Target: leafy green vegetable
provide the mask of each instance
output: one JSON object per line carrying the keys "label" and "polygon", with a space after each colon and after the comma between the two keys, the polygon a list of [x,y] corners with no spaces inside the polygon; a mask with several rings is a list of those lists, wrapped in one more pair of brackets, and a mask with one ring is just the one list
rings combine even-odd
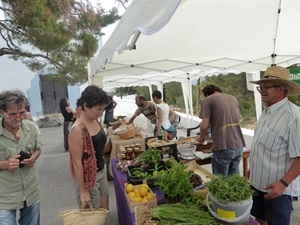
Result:
{"label": "leafy green vegetable", "polygon": [[146,179],[151,177],[153,176],[142,168],[138,167],[139,168],[133,168],[131,171],[131,175],[137,177],[141,179]]}
{"label": "leafy green vegetable", "polygon": [[207,187],[210,192],[214,197],[218,199],[222,199],[228,201],[240,202],[248,199],[251,198],[254,193],[255,192],[251,189],[250,184],[246,179],[238,174],[235,174],[224,177],[225,176],[218,176],[214,178],[208,183]]}
{"label": "leafy green vegetable", "polygon": [[158,162],[162,160],[163,158],[160,150],[159,150],[155,148],[150,148],[144,152],[137,157],[135,161],[135,164],[140,164],[144,162],[145,163],[154,162]]}
{"label": "leafy green vegetable", "polygon": [[185,199],[191,196],[193,192],[193,186],[190,181],[190,177],[191,175],[186,171],[187,165],[181,162],[180,163],[178,162],[174,159],[168,159],[170,160],[174,160],[172,163],[172,167],[168,169],[170,170],[165,171],[161,171],[156,174],[157,180],[155,184],[170,198],[170,199],[182,202]]}

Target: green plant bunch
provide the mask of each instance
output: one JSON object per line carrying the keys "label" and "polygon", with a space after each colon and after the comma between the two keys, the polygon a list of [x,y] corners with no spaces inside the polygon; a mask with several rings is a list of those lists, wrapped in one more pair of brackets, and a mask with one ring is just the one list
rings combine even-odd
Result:
{"label": "green plant bunch", "polygon": [[254,189],[251,189],[250,184],[246,179],[238,174],[234,174],[225,177],[220,175],[214,178],[208,183],[207,187],[209,191],[215,198],[227,201],[238,202],[240,202],[248,199],[251,198],[254,193]]}
{"label": "green plant bunch", "polygon": [[163,159],[161,151],[156,148],[150,148],[138,156],[135,160],[135,164],[137,165],[138,164],[144,163],[148,164],[150,162],[158,162],[162,160]]}
{"label": "green plant bunch", "polygon": [[168,160],[173,160],[172,165],[173,166],[166,171],[159,171],[156,176],[157,180],[155,184],[156,184],[158,188],[159,188],[171,199],[179,202],[183,202],[183,201],[191,196],[193,192],[193,186],[191,182],[190,181],[191,174],[184,170],[188,167],[184,163],[180,162],[178,162],[174,159],[170,159]]}

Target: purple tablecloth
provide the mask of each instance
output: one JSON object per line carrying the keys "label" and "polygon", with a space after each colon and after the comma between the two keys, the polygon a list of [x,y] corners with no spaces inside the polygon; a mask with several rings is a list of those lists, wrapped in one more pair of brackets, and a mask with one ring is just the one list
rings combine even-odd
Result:
{"label": "purple tablecloth", "polygon": [[[112,159],[111,164],[112,164],[112,168],[114,184],[115,189],[116,201],[118,216],[119,225],[134,225],[135,223],[135,217],[133,213],[131,213],[125,197],[124,185],[127,181],[127,177],[126,173],[121,172],[119,169],[117,169],[116,165],[118,161],[117,159]],[[165,202],[164,193],[163,193],[158,189],[153,189],[151,190],[155,193],[158,200],[158,204],[162,204]]]}
{"label": "purple tablecloth", "polygon": [[[118,217],[119,225],[135,225],[135,217],[133,213],[132,214],[126,200],[124,188],[124,185],[127,181],[127,177],[126,173],[121,172],[119,169],[117,169],[116,165],[118,161],[117,159],[113,159],[111,160],[113,176],[115,192]],[[152,190],[156,195],[158,201],[158,205],[162,204],[166,202],[166,200],[164,197],[164,193],[162,192],[158,189],[152,189]],[[248,225],[259,225],[258,221],[257,223],[252,217]]]}

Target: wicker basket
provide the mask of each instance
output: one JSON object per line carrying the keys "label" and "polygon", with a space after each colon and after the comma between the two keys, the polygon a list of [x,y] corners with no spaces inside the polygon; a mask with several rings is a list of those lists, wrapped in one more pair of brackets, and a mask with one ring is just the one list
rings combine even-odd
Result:
{"label": "wicker basket", "polygon": [[82,209],[67,210],[61,213],[60,216],[63,221],[63,225],[105,225],[107,222],[110,211],[102,208],[96,209],[91,208],[89,209],[84,209],[80,208]]}
{"label": "wicker basket", "polygon": [[123,139],[127,139],[135,137],[135,136],[137,132],[137,128],[135,127],[130,127],[132,128],[127,128],[126,130],[120,133],[118,133],[119,137]]}

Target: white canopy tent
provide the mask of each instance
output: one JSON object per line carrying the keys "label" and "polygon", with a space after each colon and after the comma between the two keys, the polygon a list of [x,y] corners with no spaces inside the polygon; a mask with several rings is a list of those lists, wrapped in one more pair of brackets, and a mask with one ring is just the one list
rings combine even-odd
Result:
{"label": "white canopy tent", "polygon": [[[89,77],[90,82],[105,87],[110,86],[115,87],[157,84],[160,90],[163,83],[173,81],[181,82],[183,88],[187,114],[192,115],[192,100],[190,84],[191,80],[214,74],[233,72],[245,72],[256,75],[256,78],[250,76],[249,79],[259,79],[258,70],[264,70],[271,65],[289,66],[300,62],[300,0],[275,0],[265,1],[255,0],[251,1],[247,0],[232,1],[228,0],[217,1],[191,0],[133,0],[122,17],[111,36],[97,55],[90,60]],[[257,106],[257,117],[261,110],[260,96],[254,90]]]}

